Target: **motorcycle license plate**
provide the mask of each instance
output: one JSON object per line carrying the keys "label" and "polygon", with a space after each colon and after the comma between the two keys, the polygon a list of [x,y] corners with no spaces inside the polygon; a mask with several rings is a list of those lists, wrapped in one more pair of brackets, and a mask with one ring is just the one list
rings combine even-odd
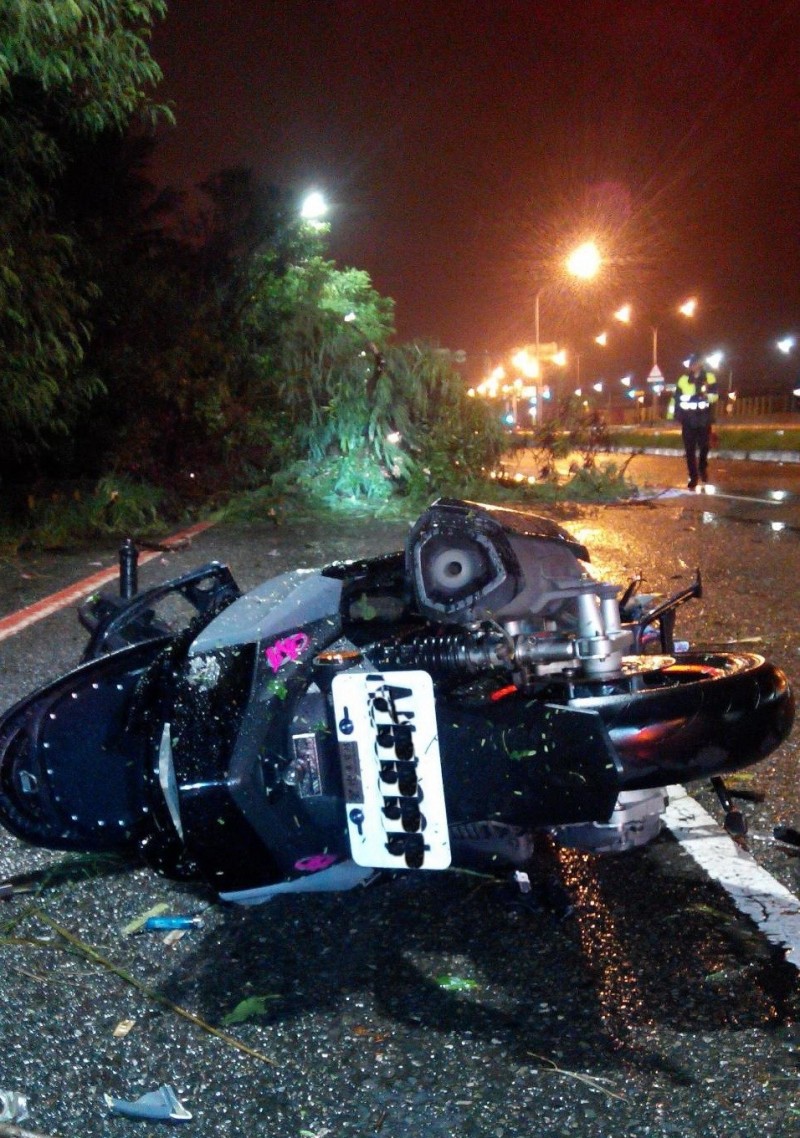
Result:
{"label": "motorcycle license plate", "polygon": [[449,866],[451,858],[439,749],[433,686],[430,675],[422,670],[385,673],[351,672],[338,674],[333,680],[332,689],[352,860],[365,867],[442,869]]}

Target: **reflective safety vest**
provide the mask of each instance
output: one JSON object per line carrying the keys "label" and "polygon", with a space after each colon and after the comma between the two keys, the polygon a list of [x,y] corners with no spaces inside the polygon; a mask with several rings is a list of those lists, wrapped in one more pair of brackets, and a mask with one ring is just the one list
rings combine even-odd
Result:
{"label": "reflective safety vest", "polygon": [[680,420],[684,412],[708,412],[712,410],[718,399],[717,384],[715,373],[705,370],[696,380],[691,374],[682,374],[676,383],[675,394],[668,409],[668,418],[676,418]]}

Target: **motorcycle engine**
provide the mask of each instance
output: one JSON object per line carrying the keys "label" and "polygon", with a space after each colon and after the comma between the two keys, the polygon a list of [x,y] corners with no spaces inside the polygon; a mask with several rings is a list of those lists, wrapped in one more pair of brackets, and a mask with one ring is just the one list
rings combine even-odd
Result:
{"label": "motorcycle engine", "polygon": [[[580,563],[589,561],[587,549],[553,521],[519,510],[443,498],[436,501],[415,523],[406,545],[406,573],[413,586],[416,607],[429,620],[439,624],[460,626],[466,632],[489,622],[504,633],[502,655],[517,668],[540,673],[569,669],[589,676],[604,675],[620,670],[623,652],[631,646],[632,634],[621,628],[616,586],[595,581]],[[473,662],[488,661],[489,651],[485,634]],[[465,661],[470,652],[462,650],[461,658]]]}

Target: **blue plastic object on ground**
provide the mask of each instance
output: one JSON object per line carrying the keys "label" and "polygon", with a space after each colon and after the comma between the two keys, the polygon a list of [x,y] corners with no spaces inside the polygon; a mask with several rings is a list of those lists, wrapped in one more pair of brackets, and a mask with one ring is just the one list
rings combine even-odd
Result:
{"label": "blue plastic object on ground", "polygon": [[129,1118],[171,1122],[188,1121],[193,1115],[181,1104],[173,1087],[163,1084],[157,1091],[149,1092],[134,1101],[115,1099],[108,1095],[104,1096],[106,1104],[115,1113]]}

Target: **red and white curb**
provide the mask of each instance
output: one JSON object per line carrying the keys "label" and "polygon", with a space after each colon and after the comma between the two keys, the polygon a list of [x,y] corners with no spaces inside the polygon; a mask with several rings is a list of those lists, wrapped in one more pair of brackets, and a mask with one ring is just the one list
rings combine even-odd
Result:
{"label": "red and white curb", "polygon": [[710,878],[723,887],[739,910],[752,919],[770,942],[784,948],[786,961],[800,969],[800,900],[758,864],[752,856],[729,837],[710,814],[688,794],[684,787],[677,785],[668,787],[669,802],[663,816],[666,825],[681,845]]}
{"label": "red and white curb", "polygon": [[[40,620],[91,595],[96,590],[119,576],[119,565],[115,564],[22,609],[0,619],[0,641],[12,636]],[[179,545],[212,526],[213,522],[208,521],[199,523],[169,537],[162,544],[165,549]],[[142,565],[158,557],[164,549],[154,551],[143,551],[139,553],[138,564]]]}

